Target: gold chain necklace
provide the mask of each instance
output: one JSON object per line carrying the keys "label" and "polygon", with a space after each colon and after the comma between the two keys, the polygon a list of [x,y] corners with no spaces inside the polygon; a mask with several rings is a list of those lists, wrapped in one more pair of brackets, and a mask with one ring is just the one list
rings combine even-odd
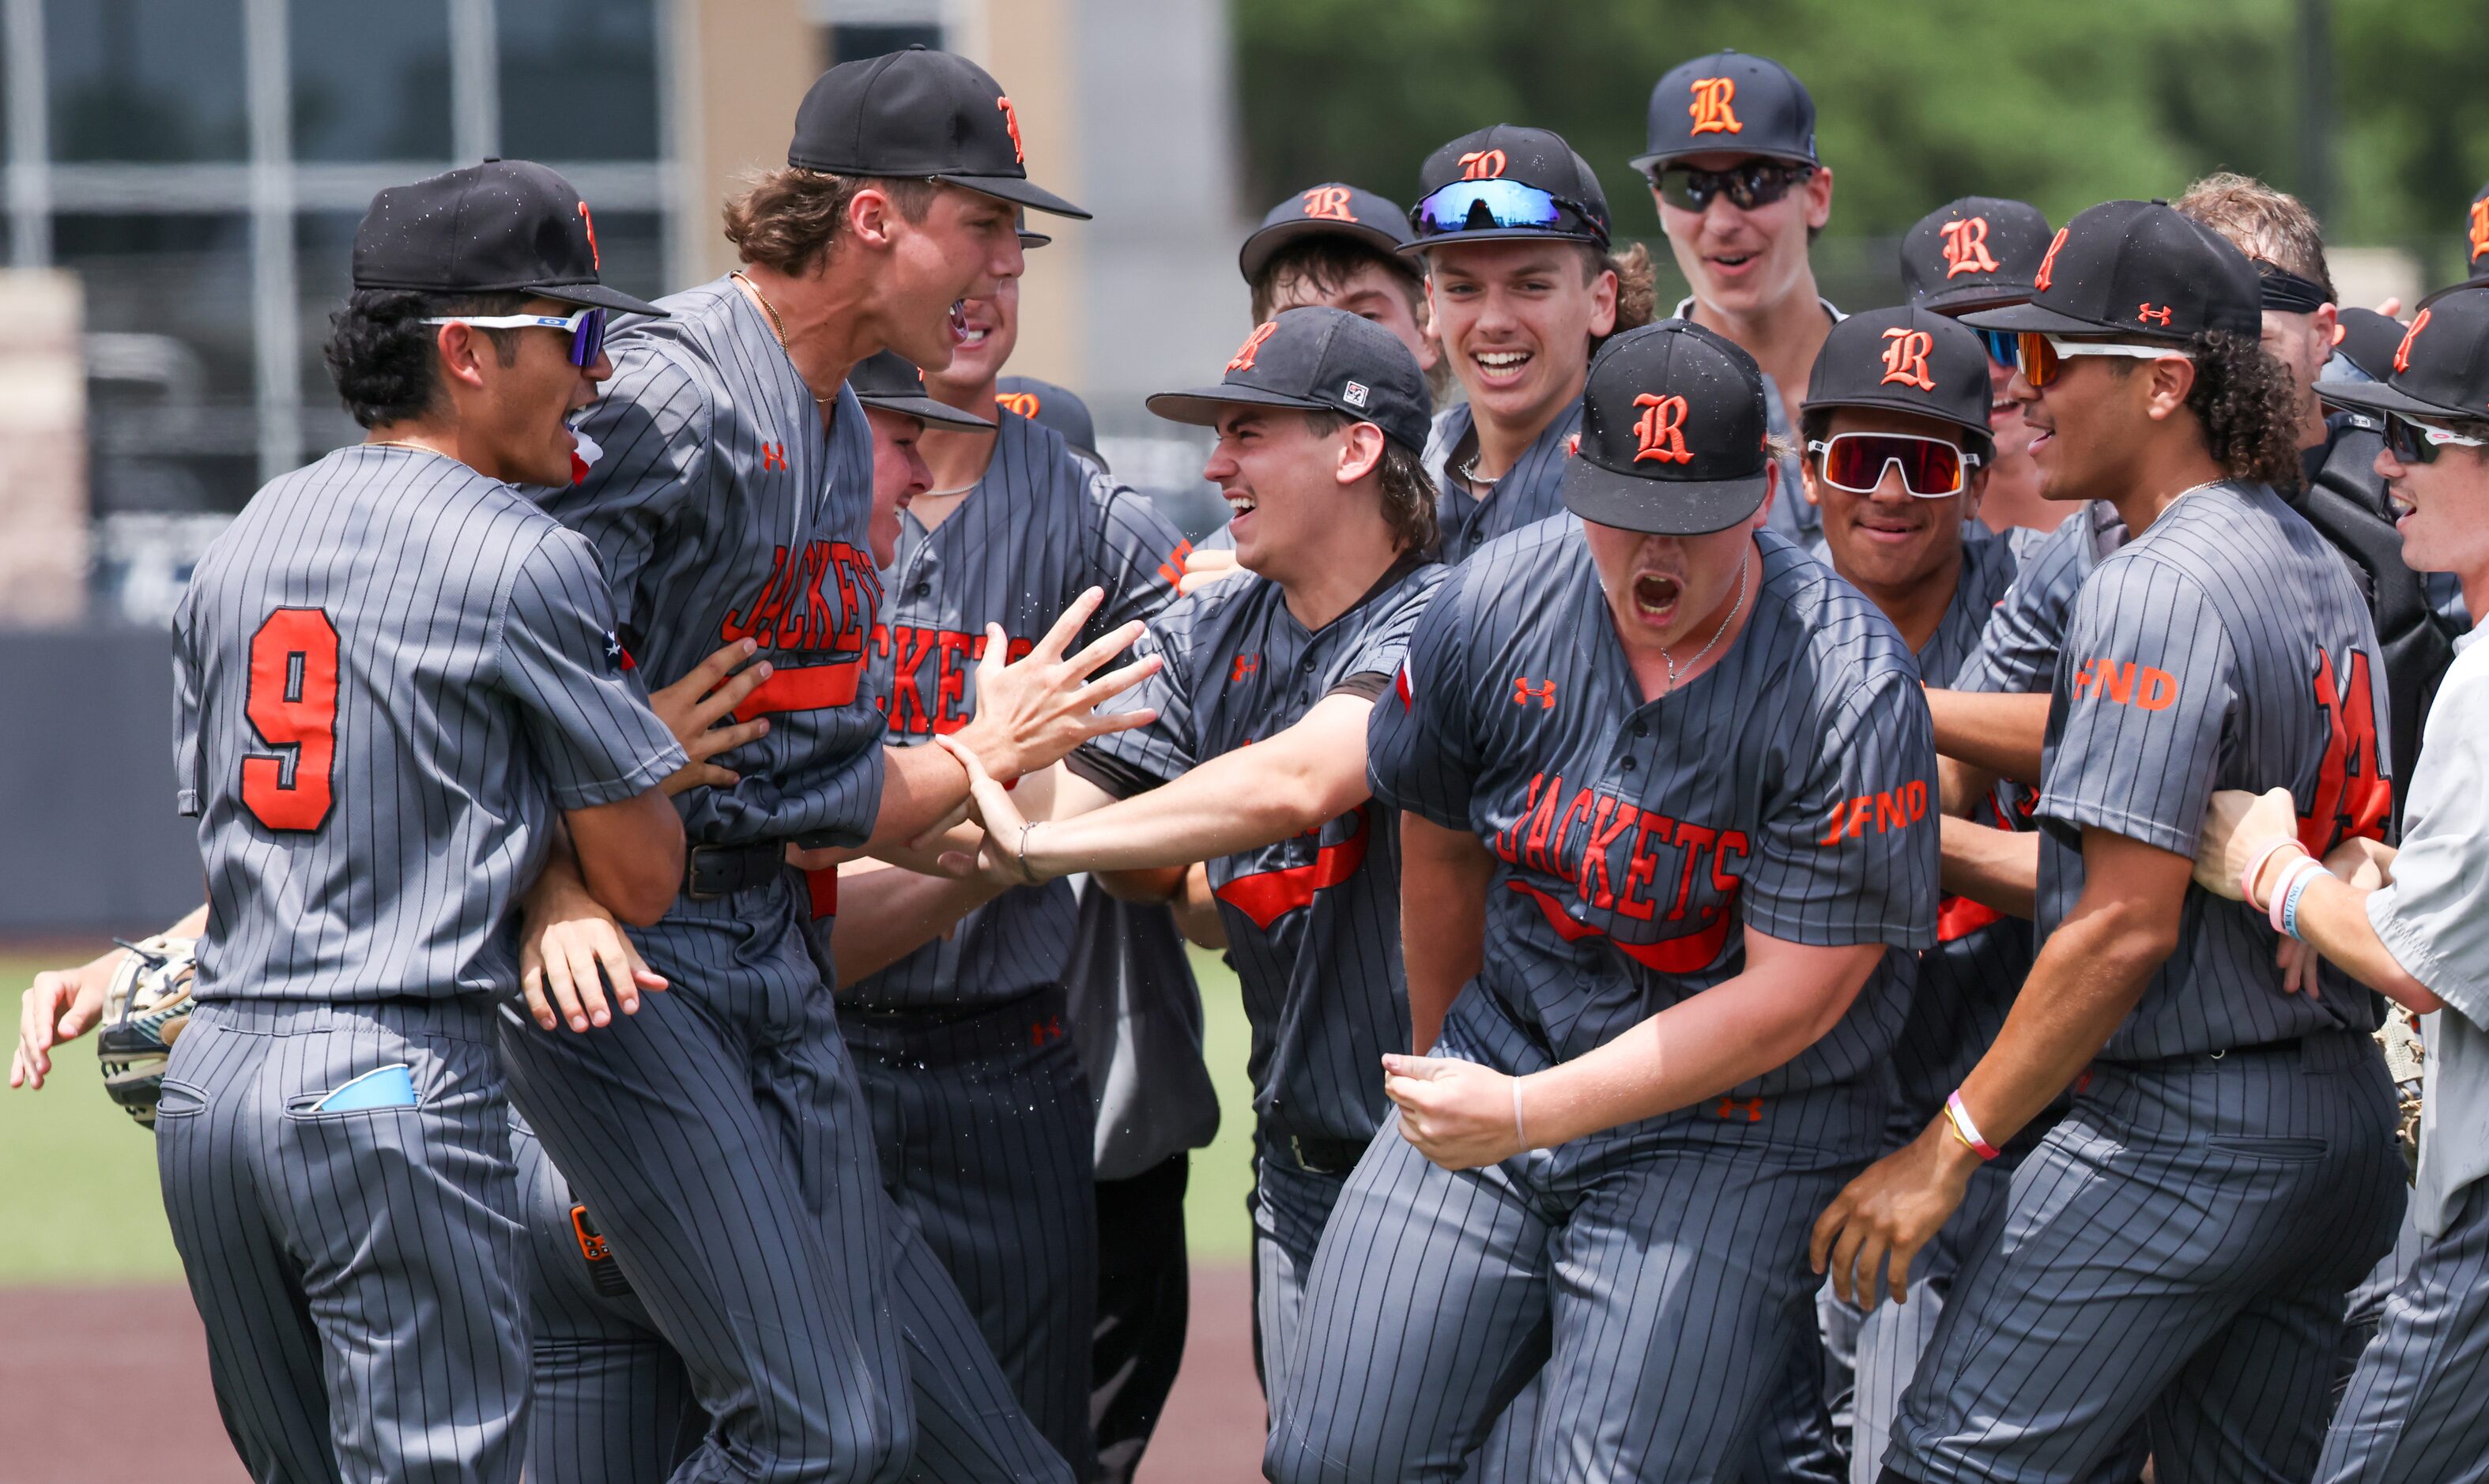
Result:
{"label": "gold chain necklace", "polygon": [[[791,351],[782,318],[770,300],[748,276],[737,271],[730,275],[740,284],[763,310],[771,326],[775,337],[791,362]],[[808,391],[816,405],[829,405],[836,400],[835,396],[826,398],[811,393],[808,385]]]}

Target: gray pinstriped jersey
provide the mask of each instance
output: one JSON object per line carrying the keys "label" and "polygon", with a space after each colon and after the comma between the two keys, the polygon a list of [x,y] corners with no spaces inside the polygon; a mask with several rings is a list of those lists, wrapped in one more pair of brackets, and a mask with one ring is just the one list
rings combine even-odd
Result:
{"label": "gray pinstriped jersey", "polygon": [[[872,631],[876,665],[891,671],[890,694],[880,699],[893,742],[919,746],[965,725],[975,707],[975,664],[986,648],[985,626],[998,622],[1009,638],[1007,659],[1024,654],[1081,591],[1096,585],[1107,595],[1081,642],[1135,618],[1150,619],[1172,601],[1189,545],[1142,496],[1091,472],[1055,432],[1000,409],[992,461],[973,492],[931,532],[907,515],[893,565],[882,575],[889,601],[885,620]],[[957,931],[846,989],[844,999],[877,1009],[1000,1002],[1059,980],[1070,953],[1076,912],[1071,883],[1014,889],[963,918]]]}
{"label": "gray pinstriped jersey", "polygon": [[[1579,522],[1555,520],[1494,542],[1455,571],[1419,625],[1393,699],[1375,707],[1368,760],[1378,801],[1485,840],[1497,859],[1488,895],[1482,986],[1502,1013],[1559,1061],[1579,1056],[1666,1007],[1737,974],[1743,966],[1741,925],[1796,943],[1926,948],[1934,942],[1937,858],[1931,729],[1912,658],[1887,618],[1831,570],[1770,531],[1758,531],[1751,615],[1719,663],[1674,695],[1646,704],[1617,640]],[[1826,1085],[1878,1072],[1906,1012],[1916,955],[1889,954],[1834,1030],[1788,1064],[1734,1091],[1742,1098]]]}
{"label": "gray pinstriped jersey", "polygon": [[[1207,863],[1253,1031],[1248,1065],[1265,1137],[1366,1141],[1385,1114],[1378,1058],[1409,1045],[1410,1026],[1400,955],[1397,828],[1389,813],[1370,801],[1299,837]],[[1285,729],[1336,691],[1375,697],[1400,663],[1411,631],[1445,569],[1404,556],[1355,607],[1311,634],[1288,612],[1280,585],[1257,576],[1223,581],[1165,610],[1138,648],[1164,654],[1164,668],[1122,702],[1160,712],[1150,726],[1099,738],[1074,754],[1073,769],[1118,796],[1130,796],[1179,776],[1200,762]]]}
{"label": "gray pinstriped jersey", "polygon": [[1438,511],[1441,529],[1441,556],[1445,563],[1459,563],[1493,538],[1566,512],[1559,494],[1563,468],[1577,439],[1584,403],[1577,395],[1524,451],[1484,500],[1474,497],[1453,471],[1475,453],[1473,415],[1467,403],[1454,406],[1438,416],[1429,439],[1443,447]]}
{"label": "gray pinstriped jersey", "polygon": [[791,837],[852,845],[866,839],[879,808],[882,719],[857,699],[871,694],[867,639],[879,614],[880,583],[864,538],[871,503],[872,445],[869,425],[851,391],[841,388],[833,428],[824,428],[818,408],[762,312],[727,277],[663,299],[672,319],[619,317],[608,345],[615,369],[603,396],[578,421],[601,451],[584,479],[543,495],[545,508],[594,541],[612,582],[625,643],[652,688],[672,683],[728,642],[751,636],[777,671],[736,712],[739,719],[769,715],[770,734],[720,759],[742,775],[733,787],[690,789],[676,800],[695,844],[745,843]]}
{"label": "gray pinstriped jersey", "polygon": [[[2044,939],[2074,905],[2083,888],[2082,829],[2096,827],[2191,858],[2212,790],[2291,788],[2301,812],[2301,840],[2319,855],[2351,834],[2377,834],[2390,808],[2385,674],[2369,613],[2333,548],[2266,487],[2222,482],[2189,492],[2126,546],[2103,559],[2077,594],[2056,672],[2044,756],[2039,923]],[[2274,960],[2275,935],[2262,916],[2189,884],[2179,947],[2149,983],[2137,1008],[2109,1039],[2103,1059],[2129,1063],[2377,1026],[2379,1000],[2328,963],[2319,994],[2282,994]]]}
{"label": "gray pinstriped jersey", "polygon": [[[1922,953],[1908,1018],[1893,1052],[1902,1096],[1894,1110],[1894,1130],[1915,1136],[1995,1038],[2031,963],[2035,943],[2029,921],[1996,912],[1967,899],[1945,896],[1938,905],[1936,945]],[[1966,542],[1956,590],[1934,632],[1914,657],[1927,685],[1947,687],[1977,649],[1992,614],[2017,573],[2017,550],[2012,540],[1973,530]],[[1993,827],[2028,829],[2029,790],[2005,782],[1975,809],[1973,818]]]}
{"label": "gray pinstriped jersey", "polygon": [[511,906],[542,866],[556,811],[614,803],[650,788],[686,760],[615,647],[613,604],[592,550],[513,489],[445,456],[400,446],[350,445],[265,486],[202,558],[175,617],[176,756],[182,813],[198,816],[213,925],[201,951],[198,997],[360,1001],[511,992],[519,976]]}
{"label": "gray pinstriped jersey", "polygon": [[2020,556],[2018,569],[1981,634],[1977,647],[1962,663],[1951,683],[1952,689],[2007,694],[2035,694],[2050,687],[2074,597],[2101,557],[2125,543],[2128,534],[2113,506],[2101,500],[2087,504],[2047,532],[2017,531],[2003,537]]}

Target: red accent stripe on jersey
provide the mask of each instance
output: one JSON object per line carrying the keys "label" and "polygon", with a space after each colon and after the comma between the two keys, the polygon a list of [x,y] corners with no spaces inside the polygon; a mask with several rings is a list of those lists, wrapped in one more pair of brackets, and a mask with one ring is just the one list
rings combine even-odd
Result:
{"label": "red accent stripe on jersey", "polygon": [[[1630,944],[1608,938],[1612,947],[1642,964],[1663,973],[1691,974],[1709,967],[1719,956],[1726,944],[1734,915],[1729,910],[1735,898],[1733,893],[1720,904],[1719,915],[1712,925],[1694,933],[1650,944]],[[1557,898],[1528,883],[1512,879],[1506,886],[1533,899],[1561,940],[1570,943],[1593,936],[1607,937],[1601,929],[1573,920]]]}
{"label": "red accent stripe on jersey", "polygon": [[824,869],[805,870],[811,917],[815,920],[835,917],[838,908],[839,875],[836,866]]}
{"label": "red accent stripe on jersey", "polygon": [[1342,884],[1362,866],[1368,843],[1362,809],[1354,812],[1352,833],[1339,842],[1320,847],[1313,863],[1241,876],[1216,889],[1215,896],[1242,911],[1259,929],[1266,931],[1284,913],[1312,905],[1316,892]]}
{"label": "red accent stripe on jersey", "polygon": [[1414,686],[1408,663],[1404,660],[1395,676],[1394,689],[1406,712],[1414,709]]}
{"label": "red accent stripe on jersey", "polygon": [[864,661],[860,658],[838,664],[779,670],[758,685],[731,714],[736,722],[747,722],[759,715],[834,708],[853,704],[864,671]]}
{"label": "red accent stripe on jersey", "polygon": [[627,672],[634,671],[638,668],[634,657],[627,648],[618,648],[619,668],[622,671]]}
{"label": "red accent stripe on jersey", "polygon": [[2002,913],[1967,898],[1949,895],[1941,898],[1938,920],[1938,937],[1940,942],[1957,941],[2000,920]]}

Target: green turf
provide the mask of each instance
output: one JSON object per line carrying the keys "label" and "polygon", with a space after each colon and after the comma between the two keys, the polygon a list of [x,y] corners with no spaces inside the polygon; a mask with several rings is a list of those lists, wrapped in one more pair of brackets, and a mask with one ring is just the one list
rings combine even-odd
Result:
{"label": "green turf", "polygon": [[[179,1279],[181,1271],[162,1211],[151,1137],[103,1095],[90,1040],[59,1048],[52,1076],[40,1093],[0,1087],[0,1285]],[[0,957],[0,1003],[14,1013],[40,963]],[[14,1023],[0,1039],[14,1047]]]}
{"label": "green turf", "polygon": [[1193,1152],[1187,1208],[1187,1241],[1192,1255],[1197,1259],[1244,1261],[1249,1254],[1250,1229],[1244,1203],[1251,1186],[1252,1116],[1251,1088],[1245,1072],[1250,1033],[1235,977],[1216,954],[1194,951],[1192,958],[1205,1008],[1205,1053],[1220,1101],[1221,1119],[1217,1137],[1210,1147]]}
{"label": "green turf", "polygon": [[[162,1213],[151,1136],[131,1123],[101,1092],[91,1041],[61,1048],[52,1078],[41,1093],[0,1089],[0,1285],[178,1279],[181,1272]],[[1194,956],[1206,1012],[1206,1050],[1223,1108],[1219,1138],[1193,1156],[1187,1216],[1193,1254],[1209,1261],[1241,1261],[1249,1249],[1249,1228],[1244,1203],[1250,1184],[1250,1094],[1244,1071],[1248,1033],[1234,976],[1213,954]],[[13,1009],[41,963],[0,957],[0,1004]],[[14,1027],[0,1041],[14,1046]]]}

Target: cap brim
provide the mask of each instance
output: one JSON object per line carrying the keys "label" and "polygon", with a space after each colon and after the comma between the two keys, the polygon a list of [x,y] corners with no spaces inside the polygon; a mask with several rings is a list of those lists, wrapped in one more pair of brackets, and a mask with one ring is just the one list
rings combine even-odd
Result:
{"label": "cap brim", "polygon": [[1403,254],[1419,254],[1436,247],[1474,243],[1509,241],[1547,241],[1582,243],[1603,247],[1609,246],[1609,241],[1588,233],[1564,232],[1526,228],[1500,228],[1444,233],[1421,237],[1397,248]]}
{"label": "cap brim", "polygon": [[1974,328],[2075,335],[2133,334],[2147,338],[2172,338],[2148,335],[2131,326],[2102,324],[2079,319],[2025,301],[1960,316],[1960,322]]}
{"label": "cap brim", "polygon": [[670,312],[650,302],[597,283],[583,284],[532,285],[517,291],[562,302],[606,309],[617,312],[656,317],[669,317]]}
{"label": "cap brim", "polygon": [[1810,155],[1765,150],[1742,150],[1731,147],[1707,147],[1661,154],[1647,154],[1635,157],[1628,162],[1630,167],[1646,178],[1653,168],[1677,160],[1700,155],[1731,154],[1820,166],[1820,158]]}
{"label": "cap brim", "polygon": [[1752,517],[1761,505],[1769,486],[1769,468],[1749,477],[1700,481],[1655,479],[1615,472],[1577,455],[1567,462],[1559,487],[1563,503],[1575,514],[1601,525],[1651,534],[1699,535],[1725,529]]}
{"label": "cap brim", "polygon": [[1316,400],[1254,387],[1225,385],[1216,387],[1157,393],[1144,400],[1147,410],[1162,419],[1197,426],[1215,426],[1220,411],[1241,406],[1278,408],[1313,412],[1337,412],[1334,408]]}
{"label": "cap brim", "polygon": [[1093,214],[1019,177],[985,175],[938,174],[934,179],[1027,208],[1075,219],[1091,220]]}
{"label": "cap brim", "polygon": [[1989,281],[1931,293],[1917,301],[1918,305],[1934,312],[1958,316],[1988,309],[2008,307],[2027,302],[2035,292],[2030,283]]}
{"label": "cap brim", "polygon": [[1991,425],[1984,413],[1977,421],[1953,417],[1931,408],[1925,401],[1899,397],[1881,398],[1861,392],[1855,395],[1810,399],[1801,404],[1801,414],[1820,409],[1858,408],[1903,413],[1983,435],[1990,434]]}
{"label": "cap brim", "polygon": [[1239,267],[1248,284],[1273,255],[1288,243],[1307,237],[1324,236],[1350,238],[1372,246],[1379,253],[1389,257],[1403,246],[1403,237],[1366,223],[1307,218],[1281,222],[1258,229],[1245,240],[1239,251]]}
{"label": "cap brim", "polygon": [[871,393],[858,392],[858,401],[868,408],[913,416],[929,424],[964,431],[993,433],[998,425],[923,395]]}
{"label": "cap brim", "polygon": [[1050,235],[1022,229],[1017,232],[1018,241],[1024,249],[1040,247],[1050,244],[1054,240]]}
{"label": "cap brim", "polygon": [[2312,388],[2325,404],[2383,414],[2397,414],[2416,419],[2439,421],[2478,421],[2480,416],[2461,407],[2447,407],[2419,400],[2383,382],[2316,381]]}

